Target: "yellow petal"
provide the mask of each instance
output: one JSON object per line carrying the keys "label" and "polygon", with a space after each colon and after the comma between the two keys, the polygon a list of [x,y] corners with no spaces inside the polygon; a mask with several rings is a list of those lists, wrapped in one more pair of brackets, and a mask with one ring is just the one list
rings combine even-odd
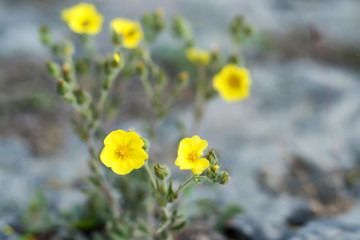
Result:
{"label": "yellow petal", "polygon": [[147,154],[144,150],[140,148],[140,149],[135,150],[130,152],[129,155],[129,160],[128,158],[129,163],[134,169],[138,169],[142,167],[144,163],[145,160],[148,159],[148,155]]}
{"label": "yellow petal", "polygon": [[126,134],[128,133],[122,130],[115,130],[117,131],[112,131],[104,140],[104,145],[112,145],[116,146],[120,145],[124,145],[125,139]]}
{"label": "yellow petal", "polygon": [[129,161],[125,160],[121,160],[114,162],[111,168],[114,172],[120,175],[125,175],[131,172],[134,168]]}
{"label": "yellow petal", "polygon": [[198,151],[202,152],[202,151],[206,149],[208,145],[208,142],[205,140],[201,139],[198,135],[194,135],[191,139],[192,139],[194,147],[198,149]]}
{"label": "yellow petal", "polygon": [[100,158],[103,164],[108,167],[112,167],[111,166],[115,161],[117,161],[116,150],[112,145],[109,145],[104,147],[101,153]]}
{"label": "yellow petal", "polygon": [[126,146],[130,149],[134,149],[141,148],[144,146],[144,142],[143,141],[140,137],[136,132],[129,132],[127,133],[126,134],[126,138],[125,142]]}
{"label": "yellow petal", "polygon": [[204,170],[210,166],[210,164],[208,160],[204,158],[202,158],[195,162],[197,163],[193,165],[195,166],[191,169],[194,175],[198,175],[202,173]]}

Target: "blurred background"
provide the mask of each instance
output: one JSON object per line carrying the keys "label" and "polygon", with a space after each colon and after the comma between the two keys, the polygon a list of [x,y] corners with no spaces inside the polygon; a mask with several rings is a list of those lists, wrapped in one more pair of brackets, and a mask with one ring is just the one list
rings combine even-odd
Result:
{"label": "blurred background", "polygon": [[[360,54],[360,0],[301,0],[296,1],[278,0],[195,0],[134,0],[130,1],[98,0],[92,1],[105,16],[104,31],[95,38],[102,53],[111,51],[108,27],[111,19],[119,16],[138,20],[142,13],[161,8],[165,9],[165,18],[170,20],[176,14],[181,14],[191,23],[200,47],[209,49],[217,46],[225,52],[233,51],[228,33],[228,24],[235,15],[242,14],[255,30],[253,37],[247,42],[242,50],[245,60],[245,66],[250,69],[253,84],[251,97],[243,102],[229,104],[217,97],[209,103],[200,133],[201,137],[208,140],[210,146],[215,146],[222,163],[221,167],[230,171],[231,181],[227,186],[211,189],[205,188],[196,192],[194,198],[210,197],[223,204],[234,203],[243,206],[245,212],[234,219],[228,231],[235,231],[239,239],[315,239],[360,239],[360,82],[359,78]],[[59,17],[61,10],[80,1],[40,0],[0,0],[0,229],[22,213],[31,197],[41,188],[45,191],[51,205],[65,210],[85,199],[77,187],[88,173],[86,148],[72,132],[69,120],[72,112],[56,94],[56,86],[46,71],[45,62],[51,55],[38,39],[38,24],[47,24],[53,31],[55,40],[72,34]],[[155,60],[171,69],[173,65],[186,57],[172,54],[182,47],[167,33],[162,34],[154,46]],[[119,125],[123,130],[132,127],[141,130],[141,121],[135,120],[144,106],[137,96],[143,94],[138,84],[134,83]],[[180,117],[188,125],[191,121],[191,107],[185,97],[173,113],[173,117]],[[165,122],[162,133],[165,137],[175,131],[172,125]]]}

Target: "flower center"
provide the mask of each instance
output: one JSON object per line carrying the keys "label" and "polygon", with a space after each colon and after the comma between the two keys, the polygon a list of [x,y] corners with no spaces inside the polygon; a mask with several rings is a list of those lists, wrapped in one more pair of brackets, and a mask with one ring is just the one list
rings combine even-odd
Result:
{"label": "flower center", "polygon": [[195,162],[199,157],[197,153],[196,152],[193,152],[189,153],[187,157],[188,159],[188,161],[193,162]]}
{"label": "flower center", "polygon": [[134,28],[132,28],[124,34],[125,39],[126,38],[130,38],[136,34],[136,29]]}
{"label": "flower center", "polygon": [[229,83],[230,87],[235,88],[239,88],[240,86],[240,79],[236,76],[231,76],[228,81],[228,85]]}
{"label": "flower center", "polygon": [[82,22],[82,26],[85,27],[89,26],[90,25],[90,21],[89,20],[85,20]]}
{"label": "flower center", "polygon": [[129,155],[129,150],[128,148],[124,146],[121,146],[117,148],[115,154],[118,157],[116,158],[120,158],[123,159],[128,157]]}

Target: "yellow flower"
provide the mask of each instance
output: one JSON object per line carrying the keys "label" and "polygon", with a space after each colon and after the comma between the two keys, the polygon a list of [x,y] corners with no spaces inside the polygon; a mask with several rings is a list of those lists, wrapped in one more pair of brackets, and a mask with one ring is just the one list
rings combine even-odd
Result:
{"label": "yellow flower", "polygon": [[188,48],[186,51],[186,55],[189,61],[196,65],[201,65],[205,66],[209,64],[210,60],[210,54],[208,51],[200,49],[192,48]]}
{"label": "yellow flower", "polygon": [[114,53],[116,54],[113,54],[113,58],[115,61],[115,62],[119,63],[120,61],[120,57],[118,53]]}
{"label": "yellow flower", "polygon": [[139,43],[143,38],[143,34],[140,23],[136,21],[132,21],[127,19],[120,18],[116,18],[111,21],[110,25],[113,30],[118,34],[122,36],[123,40],[123,45],[127,48],[136,48],[139,44]]}
{"label": "yellow flower", "polygon": [[98,13],[96,8],[93,4],[85,3],[80,3],[74,6],[63,10],[61,14],[61,18],[67,23],[71,30],[75,32],[74,33],[95,35],[99,33],[102,29],[103,17],[100,13]]}
{"label": "yellow flower", "polygon": [[230,102],[242,100],[247,98],[250,94],[250,88],[251,84],[250,75],[247,69],[243,67],[239,67],[234,64],[229,64],[224,66],[220,72],[214,76],[213,81],[213,86],[215,90],[219,91],[221,97],[226,101]]}
{"label": "yellow flower", "polygon": [[206,140],[201,139],[199,136],[196,135],[190,138],[185,138],[180,141],[178,152],[178,156],[175,162],[175,165],[179,166],[181,170],[191,170],[194,175],[198,175],[202,173],[205,169],[209,167],[209,161],[206,159],[201,157],[208,144]]}
{"label": "yellow flower", "polygon": [[104,144],[105,146],[101,153],[100,158],[103,164],[112,169],[116,173],[121,175],[125,175],[129,173],[134,169],[138,169],[142,167],[145,161],[148,157],[147,153],[143,150],[144,143],[138,134],[134,132],[126,132],[122,130],[117,130],[110,133],[104,140]]}

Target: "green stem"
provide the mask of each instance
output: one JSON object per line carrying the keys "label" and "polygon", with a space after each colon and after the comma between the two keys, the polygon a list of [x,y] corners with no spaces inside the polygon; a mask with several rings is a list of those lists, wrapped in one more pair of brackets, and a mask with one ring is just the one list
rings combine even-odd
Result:
{"label": "green stem", "polygon": [[145,164],[145,168],[148,174],[150,180],[155,190],[156,188],[157,190],[157,185],[155,181],[155,179],[151,170],[148,164],[148,161],[150,160],[146,160],[144,166]]}
{"label": "green stem", "polygon": [[191,178],[187,180],[184,184],[180,185],[178,189],[175,193],[177,195],[186,187],[194,180],[195,180],[195,177],[197,176],[192,176]]}

